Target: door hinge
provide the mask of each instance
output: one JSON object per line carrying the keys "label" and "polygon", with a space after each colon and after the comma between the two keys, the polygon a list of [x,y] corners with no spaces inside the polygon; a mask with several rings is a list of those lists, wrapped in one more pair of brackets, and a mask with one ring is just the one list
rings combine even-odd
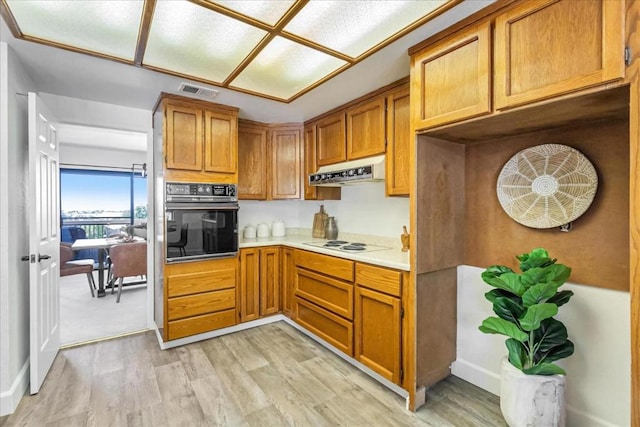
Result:
{"label": "door hinge", "polygon": [[405,314],[404,308],[401,307],[400,312],[400,317],[401,319],[404,318],[404,314]]}
{"label": "door hinge", "polygon": [[624,50],[624,62],[626,66],[630,66],[631,64],[631,52],[629,47],[627,45]]}
{"label": "door hinge", "polygon": [[400,372],[400,381],[402,382],[404,378],[404,371],[401,367]]}
{"label": "door hinge", "polygon": [[388,145],[388,138],[385,138],[385,152],[386,150],[386,149]]}

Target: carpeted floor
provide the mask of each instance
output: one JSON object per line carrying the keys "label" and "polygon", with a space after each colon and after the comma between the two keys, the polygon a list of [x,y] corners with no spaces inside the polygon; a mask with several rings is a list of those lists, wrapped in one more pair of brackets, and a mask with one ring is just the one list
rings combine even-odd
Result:
{"label": "carpeted floor", "polygon": [[[61,345],[66,345],[80,343],[92,340],[116,336],[124,333],[142,330],[147,328],[146,318],[147,308],[147,287],[143,285],[123,287],[120,303],[116,303],[117,290],[113,295],[107,289],[107,294],[104,298],[91,297],[86,275],[80,273],[79,275],[60,277],[60,327]],[[94,276],[97,282],[97,272],[94,272]]]}

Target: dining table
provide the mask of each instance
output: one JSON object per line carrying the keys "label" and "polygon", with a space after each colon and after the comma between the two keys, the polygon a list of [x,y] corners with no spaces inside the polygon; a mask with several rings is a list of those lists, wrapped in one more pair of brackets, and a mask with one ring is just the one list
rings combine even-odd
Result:
{"label": "dining table", "polygon": [[145,241],[145,239],[140,237],[134,237],[131,239],[126,239],[121,237],[115,238],[110,238],[105,238],[77,239],[72,243],[71,248],[74,251],[94,249],[98,249],[98,282],[97,297],[103,297],[106,295],[105,286],[105,281],[104,272],[106,256],[109,248],[115,245],[135,241]]}

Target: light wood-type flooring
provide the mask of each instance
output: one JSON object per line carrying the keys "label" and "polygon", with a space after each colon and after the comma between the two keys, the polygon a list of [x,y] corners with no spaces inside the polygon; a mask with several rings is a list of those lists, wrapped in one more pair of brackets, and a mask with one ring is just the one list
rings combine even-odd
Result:
{"label": "light wood-type flooring", "polygon": [[61,350],[39,394],[23,398],[15,413],[1,419],[0,425],[11,426],[261,426],[504,426],[497,397],[453,376],[427,391],[427,404],[414,414],[405,410],[403,399],[283,321],[164,351],[160,350],[154,332],[149,332]]}

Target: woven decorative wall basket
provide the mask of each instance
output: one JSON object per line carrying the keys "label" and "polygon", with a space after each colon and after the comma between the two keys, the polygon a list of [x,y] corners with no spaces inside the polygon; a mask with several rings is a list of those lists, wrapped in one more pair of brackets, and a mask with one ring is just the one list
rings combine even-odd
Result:
{"label": "woven decorative wall basket", "polygon": [[568,146],[557,144],[545,144],[528,148],[517,153],[504,166],[497,180],[497,195],[503,210],[516,222],[529,227],[541,229],[557,227],[570,223],[582,215],[590,206],[595,196],[598,183],[597,173],[590,161],[580,152]]}

